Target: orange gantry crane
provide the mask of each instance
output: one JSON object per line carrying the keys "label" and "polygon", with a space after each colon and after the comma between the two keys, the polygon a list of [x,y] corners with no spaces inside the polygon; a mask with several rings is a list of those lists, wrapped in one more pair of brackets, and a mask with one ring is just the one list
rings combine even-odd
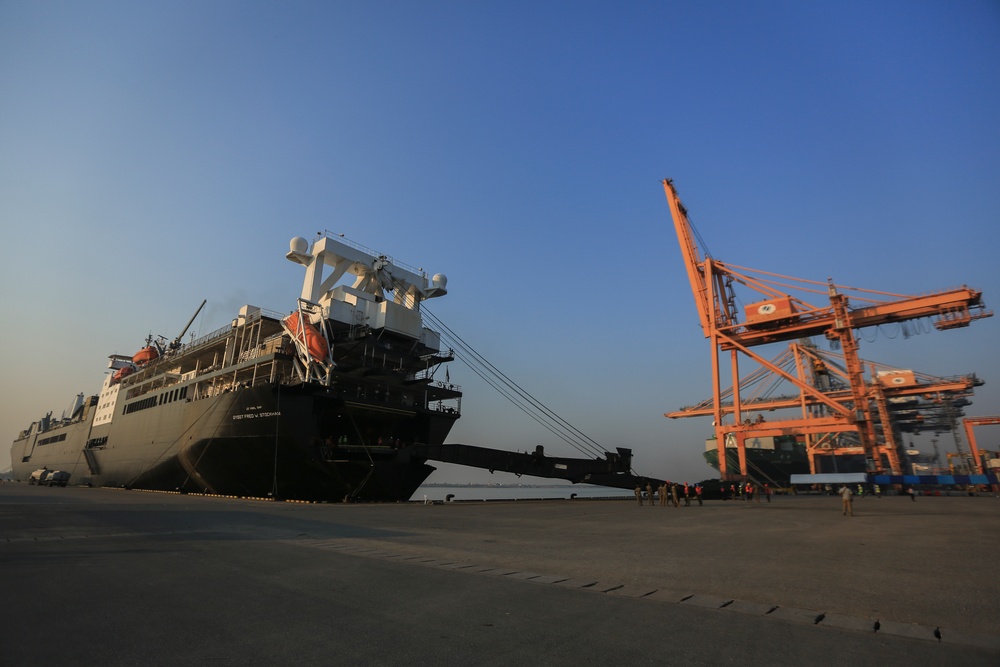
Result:
{"label": "orange gantry crane", "polygon": [[[728,264],[700,253],[688,215],[670,179],[662,181],[705,338],[710,339],[713,389],[712,413],[722,478],[747,475],[745,439],[752,430],[752,436],[804,435],[811,443],[835,433],[856,433],[860,452],[865,455],[871,472],[885,472],[886,462],[893,473],[900,474],[897,450],[877,437],[875,416],[880,408],[865,377],[854,331],[858,329],[931,317],[935,327],[942,330],[968,326],[972,321],[993,315],[983,305],[981,291],[965,287],[919,296],[892,294],[800,279]],[[839,345],[843,353],[848,392],[839,400],[812,383],[772,363],[752,350],[758,346],[820,335]],[[804,399],[826,407],[824,411],[790,419],[760,423],[742,417],[745,411],[741,398],[740,355],[795,386]],[[721,375],[722,353],[729,352],[732,385],[729,407],[724,405]],[[740,471],[728,472],[725,452],[727,437],[735,439]],[[740,285],[760,295],[745,305],[742,317],[736,305],[735,285]],[[827,302],[815,306],[791,292],[825,295]]]}
{"label": "orange gantry crane", "polygon": [[978,448],[974,432],[974,427],[984,425],[1000,425],[1000,416],[986,416],[982,417],[966,417],[963,421],[963,425],[976,473],[979,474],[984,474],[982,457]]}
{"label": "orange gantry crane", "polygon": [[[878,363],[860,360],[868,370],[868,399],[875,405],[876,438],[884,444],[891,469],[898,466],[905,450],[902,434],[926,432],[942,433],[954,429],[956,415],[961,415],[961,408],[969,404],[974,388],[983,384],[974,374],[944,378]],[[775,425],[770,417],[775,412],[798,409],[804,419],[814,419],[828,412],[824,405],[808,395],[791,391],[783,378],[762,367],[742,376],[739,394],[744,414],[757,413],[757,419],[744,419],[743,426],[746,437],[756,439],[766,434],[774,434]],[[810,341],[791,341],[785,350],[770,360],[770,365],[780,368],[821,391],[831,400],[849,405],[853,398],[843,356],[835,352],[822,350]],[[839,438],[836,431],[810,437],[796,435],[806,446],[810,473],[820,472],[817,459],[843,455],[865,455],[864,450],[848,438]],[[714,397],[665,415],[671,418],[715,415]],[[721,391],[721,413],[725,422],[732,418],[734,406],[732,386]]]}

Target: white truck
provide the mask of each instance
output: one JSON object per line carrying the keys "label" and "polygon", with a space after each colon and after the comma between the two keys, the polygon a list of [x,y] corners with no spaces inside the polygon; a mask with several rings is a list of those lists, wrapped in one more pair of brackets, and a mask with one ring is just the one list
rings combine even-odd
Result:
{"label": "white truck", "polygon": [[34,471],[31,475],[28,481],[29,485],[50,486],[59,486],[66,487],[71,476],[69,472],[44,468]]}

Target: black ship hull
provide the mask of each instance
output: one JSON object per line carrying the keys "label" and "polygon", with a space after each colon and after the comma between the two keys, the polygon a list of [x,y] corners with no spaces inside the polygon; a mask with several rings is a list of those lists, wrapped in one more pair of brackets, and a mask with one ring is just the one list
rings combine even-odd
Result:
{"label": "black ship hull", "polygon": [[[792,475],[812,473],[805,445],[797,443],[786,450],[746,448],[747,476],[762,483],[767,482],[779,486],[788,486]],[[816,456],[816,473],[825,473],[866,472],[865,456],[839,456]],[[730,446],[726,451],[727,469],[727,476],[738,478],[743,477],[740,473],[738,451]],[[711,448],[705,451],[704,458],[711,467],[719,471],[717,449]]]}
{"label": "black ship hull", "polygon": [[[797,446],[793,451],[746,449],[747,475],[752,478],[780,486],[788,486],[792,474],[808,474],[810,470],[808,457],[803,446]],[[741,478],[738,453],[735,448],[726,448],[727,475]],[[709,448],[704,454],[705,462],[719,472],[718,450]]]}
{"label": "black ship hull", "polygon": [[231,496],[322,501],[406,501],[434,469],[412,447],[413,443],[442,444],[458,415],[393,407],[356,398],[348,401],[334,391],[314,385],[264,384],[250,388],[240,388],[207,399],[161,404],[152,409],[118,417],[112,427],[94,427],[79,423],[46,432],[49,438],[58,439],[62,429],[68,436],[56,443],[26,449],[28,442],[14,445],[15,477],[26,479],[31,471],[42,467],[70,471],[74,483],[142,489],[208,493]]}

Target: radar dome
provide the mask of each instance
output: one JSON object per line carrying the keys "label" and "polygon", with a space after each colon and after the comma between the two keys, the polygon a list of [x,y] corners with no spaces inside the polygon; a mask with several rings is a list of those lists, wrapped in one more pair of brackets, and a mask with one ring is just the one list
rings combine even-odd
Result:
{"label": "radar dome", "polygon": [[290,252],[297,254],[306,254],[308,248],[308,244],[307,240],[301,237],[294,237],[290,242]]}
{"label": "radar dome", "polygon": [[445,288],[447,287],[448,277],[444,274],[439,273],[432,276],[432,284],[434,287]]}

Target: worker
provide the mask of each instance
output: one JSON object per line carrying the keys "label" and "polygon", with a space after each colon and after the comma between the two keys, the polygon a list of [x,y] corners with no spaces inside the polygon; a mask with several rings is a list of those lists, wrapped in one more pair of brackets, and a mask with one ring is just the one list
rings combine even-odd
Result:
{"label": "worker", "polygon": [[702,497],[703,491],[701,484],[695,484],[695,493],[699,506],[703,506],[703,501]]}
{"label": "worker", "polygon": [[849,486],[845,484],[841,489],[840,494],[842,498],[843,512],[843,516],[853,516],[852,497],[852,492]]}
{"label": "worker", "polygon": [[881,497],[881,490],[879,485],[875,483],[874,488],[874,493],[876,497],[876,498],[880,499]]}
{"label": "worker", "polygon": [[686,481],[683,486],[684,504],[685,508],[690,506],[690,494],[689,485]]}
{"label": "worker", "polygon": [[654,499],[653,488],[651,482],[647,479],[646,487],[649,504],[652,508],[654,505],[653,497]]}
{"label": "worker", "polygon": [[639,506],[642,506],[642,492],[641,487],[639,483],[637,483],[634,492]]}
{"label": "worker", "polygon": [[678,485],[674,482],[671,486],[671,495],[674,508],[679,507],[678,494]]}

